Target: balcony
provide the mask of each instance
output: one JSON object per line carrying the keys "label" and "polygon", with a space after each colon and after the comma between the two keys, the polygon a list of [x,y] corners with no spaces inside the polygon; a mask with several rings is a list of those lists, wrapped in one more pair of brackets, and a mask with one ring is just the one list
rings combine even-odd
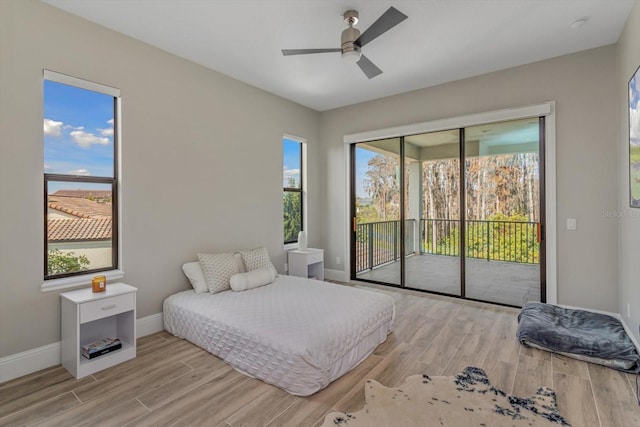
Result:
{"label": "balcony", "polygon": [[[512,305],[521,306],[528,301],[540,301],[539,222],[493,221],[467,220],[465,224],[465,285],[466,297]],[[405,221],[405,287],[460,296],[460,221],[445,219],[411,219]],[[356,231],[356,278],[400,285],[400,221],[383,221],[358,224]]]}

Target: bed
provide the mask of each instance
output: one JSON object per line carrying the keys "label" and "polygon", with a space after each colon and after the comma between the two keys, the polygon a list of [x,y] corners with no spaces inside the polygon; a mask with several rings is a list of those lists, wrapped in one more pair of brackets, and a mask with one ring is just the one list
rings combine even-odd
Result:
{"label": "bed", "polygon": [[395,312],[392,298],[387,295],[370,291],[297,277],[280,275],[273,283],[243,292],[226,291],[214,294],[185,291],[170,296],[164,302],[164,326],[167,331],[191,342],[224,360],[239,372],[272,384],[294,395],[305,396],[315,393],[359,364],[381,344],[392,330]]}

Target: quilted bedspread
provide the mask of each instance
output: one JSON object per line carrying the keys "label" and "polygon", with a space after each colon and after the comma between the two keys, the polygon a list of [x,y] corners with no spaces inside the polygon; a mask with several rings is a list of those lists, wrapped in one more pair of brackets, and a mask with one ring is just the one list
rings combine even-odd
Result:
{"label": "quilted bedspread", "polygon": [[[164,323],[166,331],[188,340],[223,359],[239,371],[277,386],[295,395],[308,395],[328,385],[334,378],[337,364],[344,364],[344,356],[364,342],[376,341],[359,360],[354,360],[352,368],[373,351],[392,329],[395,312],[392,298],[384,294],[323,282],[288,276],[280,276],[271,284],[243,292],[227,291],[215,294],[196,294],[192,289],[168,297],[164,303]],[[385,333],[379,339],[381,328]]]}

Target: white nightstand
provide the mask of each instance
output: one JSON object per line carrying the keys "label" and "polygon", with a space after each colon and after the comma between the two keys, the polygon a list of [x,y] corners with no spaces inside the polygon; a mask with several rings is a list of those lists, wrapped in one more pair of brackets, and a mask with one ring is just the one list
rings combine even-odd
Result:
{"label": "white nightstand", "polygon": [[292,250],[288,252],[288,259],[289,275],[308,278],[312,278],[323,281],[324,279],[324,264],[323,249],[317,249],[309,248],[305,250]]}
{"label": "white nightstand", "polygon": [[[93,293],[91,287],[61,294],[62,326],[61,360],[64,367],[78,379],[136,357],[136,288],[122,283],[108,283],[104,292],[98,293]],[[81,346],[109,337],[115,337],[121,340],[122,348],[92,359],[87,359],[81,355]]]}

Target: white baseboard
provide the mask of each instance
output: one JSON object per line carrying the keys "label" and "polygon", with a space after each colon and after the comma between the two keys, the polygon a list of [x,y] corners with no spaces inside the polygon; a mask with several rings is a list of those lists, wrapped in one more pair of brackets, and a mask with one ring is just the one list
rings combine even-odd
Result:
{"label": "white baseboard", "polygon": [[136,326],[136,334],[137,338],[143,337],[163,330],[163,313],[161,312],[156,314],[137,319]]}
{"label": "white baseboard", "polygon": [[340,270],[328,269],[324,269],[325,280],[326,279],[333,280],[343,282],[348,282],[349,280],[349,275],[344,271]]}
{"label": "white baseboard", "polygon": [[[61,342],[57,342],[29,350],[16,354],[0,358],[0,383],[8,381],[61,363]],[[136,323],[137,337],[141,337],[155,333],[163,330],[163,316],[161,312],[147,317],[137,319]]]}

